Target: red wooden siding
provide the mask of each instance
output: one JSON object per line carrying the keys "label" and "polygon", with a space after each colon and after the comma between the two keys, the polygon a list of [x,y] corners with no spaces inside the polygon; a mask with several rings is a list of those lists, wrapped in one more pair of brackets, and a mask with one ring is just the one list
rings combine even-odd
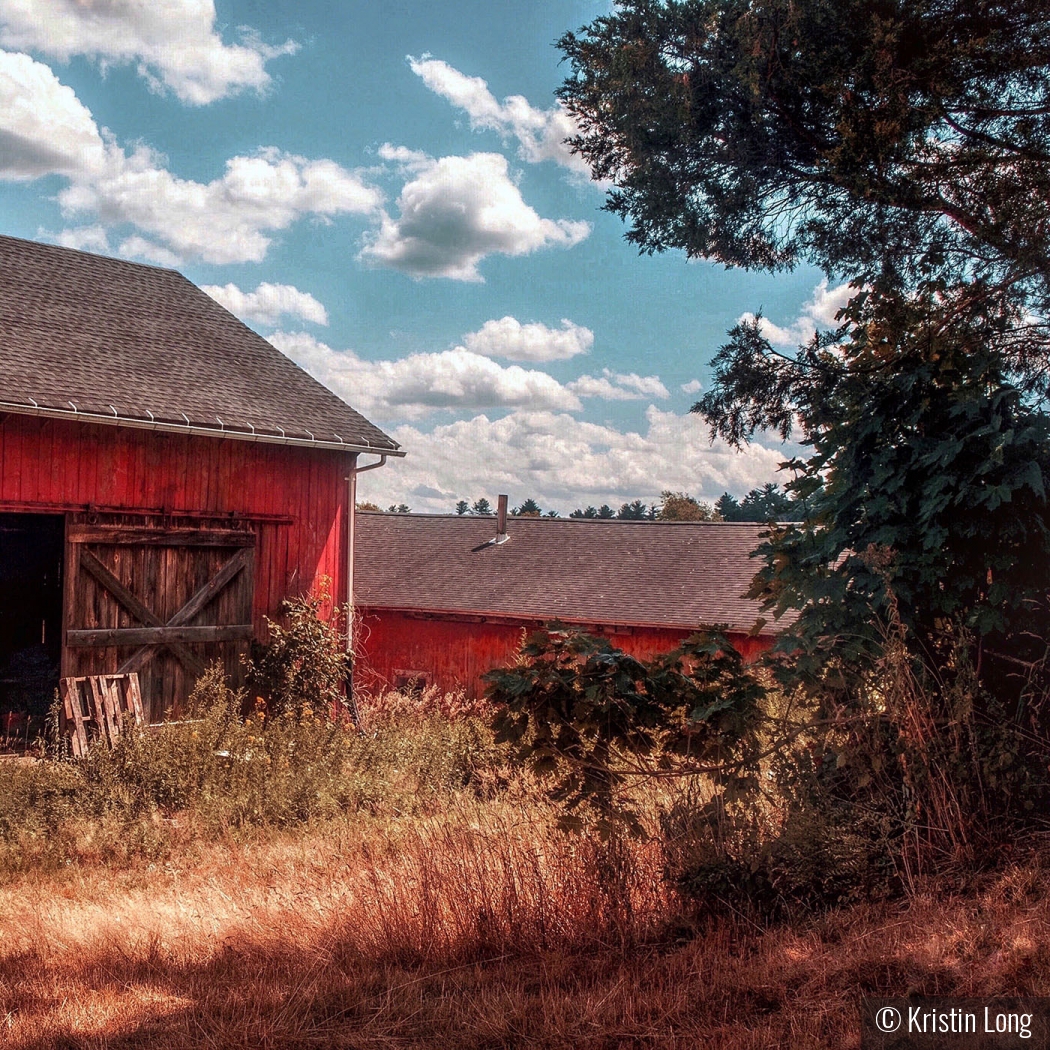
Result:
{"label": "red wooden siding", "polygon": [[311,591],[323,576],[332,580],[332,597],[340,604],[346,601],[347,474],[352,461],[349,454],[238,440],[165,434],[145,430],[7,415],[0,426],[0,511],[65,512],[123,516],[130,525],[138,515],[160,520],[228,521],[231,526],[251,525],[257,536],[253,622],[258,633],[264,631],[264,615],[274,616],[283,598]]}
{"label": "red wooden siding", "polygon": [[[395,686],[400,676],[425,675],[427,682],[447,691],[463,689],[470,697],[480,696],[484,689],[480,677],[485,671],[511,663],[525,633],[541,625],[533,621],[480,622],[433,615],[414,615],[387,609],[360,609],[359,655],[355,671],[355,686],[371,692]],[[674,628],[635,627],[622,629],[583,628],[607,637],[614,645],[641,659],[671,650],[693,632]],[[729,634],[746,659],[752,659],[773,645],[772,637]]]}

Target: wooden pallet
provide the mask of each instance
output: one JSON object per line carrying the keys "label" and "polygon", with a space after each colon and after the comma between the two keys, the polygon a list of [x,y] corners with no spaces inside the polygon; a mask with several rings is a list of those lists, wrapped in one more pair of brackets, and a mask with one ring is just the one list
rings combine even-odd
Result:
{"label": "wooden pallet", "polygon": [[126,727],[145,725],[138,672],[63,678],[60,684],[60,694],[63,702],[64,730],[71,737],[74,757],[83,757],[94,742],[102,741],[111,746],[118,741]]}

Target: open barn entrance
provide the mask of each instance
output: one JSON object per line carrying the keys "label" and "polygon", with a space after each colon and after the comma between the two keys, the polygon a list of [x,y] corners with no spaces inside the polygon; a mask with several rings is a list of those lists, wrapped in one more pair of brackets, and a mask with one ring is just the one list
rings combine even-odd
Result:
{"label": "open barn entrance", "polygon": [[62,635],[62,588],[64,517],[59,515],[0,513],[0,745],[16,746],[38,735],[58,684]]}

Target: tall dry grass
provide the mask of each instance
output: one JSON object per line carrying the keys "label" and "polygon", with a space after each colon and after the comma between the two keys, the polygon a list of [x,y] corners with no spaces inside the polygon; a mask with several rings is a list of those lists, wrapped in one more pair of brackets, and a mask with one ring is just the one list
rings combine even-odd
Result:
{"label": "tall dry grass", "polygon": [[[405,697],[376,702],[363,736],[311,721],[226,726],[224,741],[243,750],[239,762],[213,762],[215,741],[179,749],[171,737],[91,766],[36,770],[30,780],[0,781],[0,839],[6,842],[0,890],[0,1046],[17,1050],[159,1048],[464,1048],[744,1048],[858,1046],[856,1003],[863,994],[1046,994],[1050,989],[1050,877],[1036,855],[976,884],[918,883],[909,901],[862,905],[773,925],[730,909],[699,915],[666,875],[681,844],[564,834],[539,785],[506,765],[472,712],[454,711],[455,698],[431,696],[409,711]],[[145,796],[100,804],[106,790],[131,791],[145,759],[159,761]],[[281,769],[288,755],[305,766]],[[16,784],[37,794],[16,799]],[[23,842],[24,864],[12,861]],[[193,774],[193,791],[178,779]]]}
{"label": "tall dry grass", "polygon": [[[15,882],[0,890],[0,1045],[17,1050],[65,1048],[410,1047],[476,1050],[495,1047],[684,1048],[857,1047],[856,1002],[864,994],[1046,994],[1050,980],[1050,876],[1035,864],[1017,867],[946,899],[931,885],[908,903],[857,907],[798,924],[762,928],[731,916],[688,925],[659,888],[657,859],[642,849],[615,861],[630,877],[610,887],[593,855],[538,824],[514,825],[512,812],[468,809],[448,815],[464,835],[434,823],[383,833],[349,826],[259,843],[210,846],[193,862],[128,873],[83,869],[50,884]],[[506,832],[514,826],[520,840],[508,846]]]}

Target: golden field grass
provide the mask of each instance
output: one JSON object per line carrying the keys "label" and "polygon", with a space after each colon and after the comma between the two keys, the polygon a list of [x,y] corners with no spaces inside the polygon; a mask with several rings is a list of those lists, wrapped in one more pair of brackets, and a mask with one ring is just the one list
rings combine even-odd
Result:
{"label": "golden field grass", "polygon": [[555,832],[542,814],[531,817],[505,804],[454,802],[445,813],[403,822],[345,822],[251,842],[222,842],[126,870],[83,864],[49,876],[22,875],[0,888],[0,1045],[16,1050],[64,1048],[399,1047],[769,1048],[858,1046],[856,1003],[861,994],[1046,994],[1050,988],[1050,874],[1033,858],[946,898],[933,885],[908,902],[855,907],[788,925],[763,928],[733,916],[690,920],[661,880],[656,847],[635,844],[625,853]]}
{"label": "golden field grass", "polygon": [[261,1048],[416,1048],[490,1050],[497,1048],[834,1048],[859,1046],[857,1003],[864,994],[1050,995],[1050,853],[1031,849],[977,882],[928,882],[905,901],[864,904],[772,925],[734,911],[700,915],[665,876],[677,853],[673,841],[613,840],[562,832],[540,786],[514,769],[472,712],[438,710],[406,719],[393,700],[365,735],[309,717],[246,723],[222,700],[201,723],[139,740],[89,761],[0,768],[0,1047],[11,1050]]}

